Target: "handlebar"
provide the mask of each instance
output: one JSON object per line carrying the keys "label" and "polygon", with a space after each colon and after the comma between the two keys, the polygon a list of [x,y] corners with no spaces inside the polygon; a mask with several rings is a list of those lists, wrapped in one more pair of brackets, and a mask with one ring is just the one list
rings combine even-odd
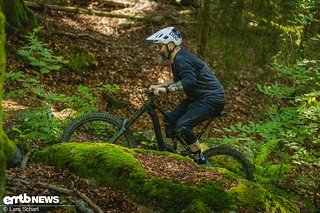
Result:
{"label": "handlebar", "polygon": [[153,99],[155,96],[152,90],[146,90],[142,92],[148,96],[148,97]]}
{"label": "handlebar", "polygon": [[150,90],[146,89],[146,90],[139,91],[136,93],[145,95],[149,98],[148,99],[153,101],[154,100],[156,96],[154,94],[152,90]]}

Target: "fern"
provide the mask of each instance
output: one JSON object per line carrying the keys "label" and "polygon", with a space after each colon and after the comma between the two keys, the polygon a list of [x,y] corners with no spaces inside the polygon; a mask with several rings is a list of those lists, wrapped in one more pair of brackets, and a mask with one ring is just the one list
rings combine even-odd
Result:
{"label": "fern", "polygon": [[258,89],[265,94],[270,96],[274,96],[278,98],[292,98],[292,94],[296,91],[296,89],[292,87],[280,87],[280,86],[276,84],[269,86],[265,85],[263,86],[259,84],[258,85]]}
{"label": "fern", "polygon": [[274,151],[278,144],[279,140],[275,139],[276,140],[272,140],[264,144],[260,149],[259,154],[256,158],[256,165],[260,165],[264,163],[272,152]]}
{"label": "fern", "polygon": [[18,55],[19,55],[25,59],[31,65],[39,69],[40,74],[43,74],[48,73],[52,71],[57,71],[61,70],[63,64],[69,63],[60,56],[55,56],[53,55],[53,51],[48,48],[48,44],[45,43],[38,40],[37,35],[37,34],[41,29],[42,28],[37,28],[31,33],[28,34],[30,35],[25,36],[27,39],[29,43],[21,49],[17,51]]}

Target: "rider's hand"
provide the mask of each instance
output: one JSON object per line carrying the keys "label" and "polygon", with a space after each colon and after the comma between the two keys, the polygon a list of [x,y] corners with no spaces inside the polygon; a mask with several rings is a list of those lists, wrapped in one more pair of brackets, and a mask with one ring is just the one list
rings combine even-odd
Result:
{"label": "rider's hand", "polygon": [[149,88],[149,90],[154,90],[160,87],[163,87],[160,85],[151,85]]}
{"label": "rider's hand", "polygon": [[166,93],[166,89],[163,87],[160,87],[153,89],[154,96],[155,95],[157,96],[160,95],[160,93]]}

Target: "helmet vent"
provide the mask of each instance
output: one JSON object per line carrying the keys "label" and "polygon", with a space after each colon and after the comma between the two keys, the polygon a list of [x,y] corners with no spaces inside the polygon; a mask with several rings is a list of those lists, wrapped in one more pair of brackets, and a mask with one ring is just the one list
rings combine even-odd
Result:
{"label": "helmet vent", "polygon": [[182,35],[176,28],[172,27],[167,27],[158,31],[152,35],[147,38],[146,40],[153,41],[154,43],[167,44],[171,42],[172,42],[176,45],[180,45],[182,41]]}

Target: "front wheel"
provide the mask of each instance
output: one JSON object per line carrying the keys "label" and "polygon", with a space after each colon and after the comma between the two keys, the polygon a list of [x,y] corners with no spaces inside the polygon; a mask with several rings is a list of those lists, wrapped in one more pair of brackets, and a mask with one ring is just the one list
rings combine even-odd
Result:
{"label": "front wheel", "polygon": [[232,148],[224,146],[213,148],[207,150],[203,153],[207,160],[212,166],[225,168],[234,173],[245,178],[250,181],[253,181],[253,169],[250,163],[242,153]]}
{"label": "front wheel", "polygon": [[[72,122],[65,130],[61,138],[61,142],[103,142],[108,143],[110,138],[117,132],[118,132],[122,125],[122,121],[115,117],[109,114],[101,112],[96,112],[94,113],[90,113],[79,117]],[[115,142],[115,144],[131,148],[135,147],[134,137],[131,131],[126,130],[122,136]]]}

